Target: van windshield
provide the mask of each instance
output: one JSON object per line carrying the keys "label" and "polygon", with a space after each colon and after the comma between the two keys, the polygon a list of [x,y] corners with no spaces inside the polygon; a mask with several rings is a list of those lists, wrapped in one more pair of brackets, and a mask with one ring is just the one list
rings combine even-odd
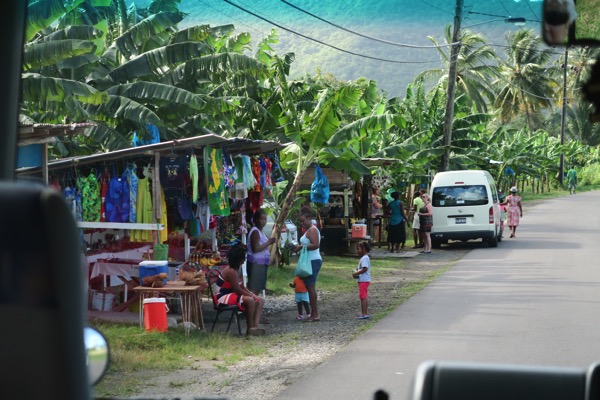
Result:
{"label": "van windshield", "polygon": [[434,187],[432,195],[432,206],[435,207],[470,206],[483,205],[488,204],[488,196],[486,188],[484,185],[467,185],[463,186],[458,186]]}

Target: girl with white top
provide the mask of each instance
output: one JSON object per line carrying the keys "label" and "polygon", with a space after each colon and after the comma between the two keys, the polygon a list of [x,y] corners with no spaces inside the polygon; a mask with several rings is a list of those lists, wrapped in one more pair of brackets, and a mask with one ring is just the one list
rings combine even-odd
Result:
{"label": "girl with white top", "polygon": [[359,296],[361,303],[361,313],[356,316],[357,319],[369,319],[368,310],[368,288],[371,282],[370,269],[370,259],[368,254],[370,250],[370,244],[366,241],[362,241],[357,244],[357,254],[361,257],[357,269],[352,273],[353,278],[358,279]]}
{"label": "girl with white top", "polygon": [[298,252],[305,246],[308,251],[309,260],[311,261],[312,271],[312,275],[303,279],[308,291],[311,310],[311,316],[303,321],[308,322],[316,322],[320,321],[320,315],[318,309],[317,300],[316,285],[317,277],[322,265],[322,260],[319,249],[321,236],[319,230],[312,222],[312,218],[309,213],[305,213],[300,216],[299,221],[300,225],[306,229],[305,234],[299,239],[300,245],[295,247],[295,252]]}

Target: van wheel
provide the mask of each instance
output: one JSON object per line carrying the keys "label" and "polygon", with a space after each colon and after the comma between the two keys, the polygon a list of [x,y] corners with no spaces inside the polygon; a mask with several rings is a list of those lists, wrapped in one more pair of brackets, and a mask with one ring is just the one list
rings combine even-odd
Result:
{"label": "van wheel", "polygon": [[437,249],[441,248],[441,243],[442,245],[441,241],[433,240],[432,239],[431,244],[432,248]]}
{"label": "van wheel", "polygon": [[498,246],[498,238],[496,235],[495,237],[488,239],[488,246],[493,248]]}

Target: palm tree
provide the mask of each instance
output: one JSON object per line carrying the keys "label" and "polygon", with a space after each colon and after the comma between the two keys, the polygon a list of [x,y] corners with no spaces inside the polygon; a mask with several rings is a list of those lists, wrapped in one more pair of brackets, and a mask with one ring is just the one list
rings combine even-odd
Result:
{"label": "palm tree", "polygon": [[[456,83],[457,97],[463,95],[468,97],[474,104],[477,112],[486,112],[488,103],[492,102],[495,97],[492,81],[497,74],[496,64],[498,60],[495,52],[487,43],[484,37],[467,29],[461,31],[460,36],[461,48],[456,62],[457,72],[457,79]],[[447,87],[448,74],[451,62],[449,53],[445,51],[451,47],[436,47],[443,64],[443,68],[428,70],[421,73],[414,79],[425,78],[438,78],[438,84]],[[452,43],[452,35],[451,26],[447,25],[444,32],[444,39],[447,45]],[[429,36],[430,41],[435,45],[440,46],[435,38]]]}
{"label": "palm tree", "polygon": [[499,90],[494,106],[500,110],[500,116],[503,123],[508,122],[521,113],[525,113],[527,124],[531,132],[535,130],[532,115],[542,107],[551,107],[554,90],[560,85],[551,76],[552,67],[548,64],[552,55],[552,49],[540,49],[542,42],[541,38],[529,30],[520,30],[515,32],[508,33],[506,37],[508,45],[506,51],[507,59],[501,63],[499,76],[495,83]]}

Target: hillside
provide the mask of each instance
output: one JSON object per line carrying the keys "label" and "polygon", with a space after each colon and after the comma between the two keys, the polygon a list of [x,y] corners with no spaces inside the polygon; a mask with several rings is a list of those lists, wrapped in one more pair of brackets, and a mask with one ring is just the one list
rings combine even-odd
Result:
{"label": "hillside", "polygon": [[[352,80],[363,77],[377,81],[380,88],[395,96],[403,96],[406,86],[421,71],[440,67],[440,59],[436,49],[419,49],[393,46],[365,38],[343,31],[293,8],[279,0],[231,0],[241,7],[268,20],[307,36],[345,50],[376,58],[403,62],[388,62],[347,54],[278,28],[221,0],[182,0],[180,9],[189,14],[184,25],[207,24],[216,25],[233,23],[239,31],[249,31],[255,40],[261,40],[273,27],[280,34],[280,44],[275,48],[279,53],[294,52],[297,58],[291,72],[292,77],[314,72],[330,73],[343,80]],[[364,0],[334,1],[300,0],[286,0],[328,21],[365,35],[393,42],[425,46],[433,45],[426,36],[434,36],[440,43],[444,27],[452,23],[454,12],[454,0],[382,0],[375,2]],[[504,23],[501,16],[523,17],[533,21],[540,19],[541,2],[532,0],[488,0],[484,2],[473,0],[465,0],[465,6],[463,26],[475,25],[471,29],[487,36],[490,43],[501,45],[505,44],[504,35],[509,30],[523,28]],[[539,23],[529,22],[523,27],[539,31]],[[149,1],[135,1],[141,7]],[[498,54],[503,54],[503,47],[496,47]]]}

